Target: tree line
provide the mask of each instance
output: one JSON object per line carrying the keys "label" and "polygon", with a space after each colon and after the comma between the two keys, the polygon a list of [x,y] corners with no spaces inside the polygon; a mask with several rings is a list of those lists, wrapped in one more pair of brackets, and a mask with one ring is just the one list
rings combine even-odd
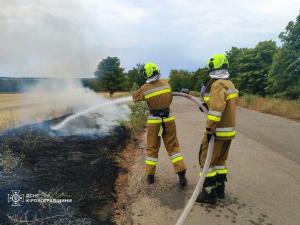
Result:
{"label": "tree line", "polygon": [[[284,32],[280,33],[279,37],[282,43],[282,46],[277,46],[275,41],[270,40],[260,42],[253,48],[243,48],[233,47],[228,51],[226,53],[230,65],[229,70],[231,78],[242,94],[251,94],[263,96],[267,95],[281,98],[292,99],[298,99],[300,96],[300,13],[295,22],[290,21],[286,27]],[[187,88],[191,90],[199,91],[202,83],[206,83],[208,79],[207,68],[200,68],[194,72],[190,72],[185,70],[171,70],[169,83],[174,91],[179,91],[183,88]]]}
{"label": "tree line", "polygon": [[[84,86],[89,88],[97,92],[108,91],[111,95],[117,91],[129,91],[137,89],[140,86],[145,83],[145,78],[141,71],[144,65],[142,64],[138,64],[130,70],[128,72],[124,72],[124,69],[120,67],[120,60],[116,57],[108,57],[100,62],[95,72],[96,78],[83,78],[79,79]],[[4,77],[0,77],[0,93],[13,93],[24,92],[37,84],[41,81],[46,79],[51,80],[61,80],[58,78],[24,78]]]}
{"label": "tree line", "polygon": [[0,77],[0,93],[10,93],[23,92],[25,91],[29,88],[33,86],[41,80],[44,78],[18,78],[4,77]]}

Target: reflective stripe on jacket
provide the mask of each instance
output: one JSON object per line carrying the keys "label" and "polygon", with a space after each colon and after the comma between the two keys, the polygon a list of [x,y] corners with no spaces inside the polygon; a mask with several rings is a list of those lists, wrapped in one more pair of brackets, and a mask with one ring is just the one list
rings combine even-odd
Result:
{"label": "reflective stripe on jacket", "polygon": [[226,79],[218,79],[213,82],[210,89],[210,92],[206,94],[206,97],[210,96],[207,102],[209,110],[207,116],[207,123],[206,127],[214,131],[216,135],[216,139],[225,139],[225,140],[234,138],[236,134],[235,127],[236,108],[238,95],[238,91],[230,80]]}
{"label": "reflective stripe on jacket", "polygon": [[162,80],[158,80],[153,82],[144,84],[143,86],[132,94],[133,100],[134,102],[139,101],[146,101],[147,104],[150,110],[156,110],[169,108],[170,105],[172,101],[172,96],[171,89],[167,81]]}
{"label": "reflective stripe on jacket", "polygon": [[171,88],[168,86],[160,86],[146,91],[144,92],[144,96],[146,100],[148,99],[162,94],[169,93],[171,92]]}

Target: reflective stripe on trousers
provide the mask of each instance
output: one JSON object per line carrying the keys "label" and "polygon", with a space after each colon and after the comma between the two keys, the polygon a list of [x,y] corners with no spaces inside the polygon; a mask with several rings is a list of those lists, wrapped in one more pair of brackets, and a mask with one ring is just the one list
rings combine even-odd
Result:
{"label": "reflective stripe on trousers", "polygon": [[158,159],[159,158],[147,157],[145,159],[145,163],[148,165],[153,165],[153,166],[157,165]]}
{"label": "reflective stripe on trousers", "polygon": [[[226,174],[228,173],[228,169],[225,166],[221,165],[223,166],[218,166],[210,167],[206,175],[206,177],[213,177],[219,174]],[[199,175],[200,177],[202,173],[200,171]]]}
{"label": "reflective stripe on trousers", "polygon": [[181,160],[183,160],[183,155],[180,153],[176,153],[174,154],[171,156],[170,156],[172,163],[175,163]]}
{"label": "reflective stripe on trousers", "polygon": [[218,165],[214,167],[214,172],[215,170],[216,174],[227,174],[228,172],[228,168],[227,170],[226,166],[222,165]]}
{"label": "reflective stripe on trousers", "polygon": [[[208,170],[207,175],[206,173],[206,177],[212,177],[216,176],[216,172],[215,172],[213,167],[210,167]],[[202,172],[200,172],[199,175],[200,177],[202,174]]]}
{"label": "reflective stripe on trousers", "polygon": [[235,128],[233,127],[227,127],[223,128],[216,128],[216,136],[219,137],[234,137],[236,135]]}

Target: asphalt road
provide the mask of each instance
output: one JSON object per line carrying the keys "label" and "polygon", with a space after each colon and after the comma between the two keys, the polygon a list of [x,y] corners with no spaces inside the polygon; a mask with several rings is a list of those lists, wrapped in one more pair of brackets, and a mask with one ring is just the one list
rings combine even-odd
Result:
{"label": "asphalt road", "polygon": [[[239,108],[237,119],[237,126],[238,136],[233,140],[228,161],[229,175],[226,189],[226,199],[218,202],[217,206],[209,206],[196,203],[186,222],[189,225],[300,225],[300,123],[274,116]],[[205,119],[194,104],[176,96],[173,102],[172,109],[176,117],[177,129],[179,140],[188,170],[189,186],[184,190],[179,190],[177,183],[177,176],[173,171],[172,165],[163,146],[161,148],[156,183],[150,186],[146,185],[143,170],[143,153],[134,166],[129,178],[128,192],[130,197],[129,208],[132,224],[146,225],[168,225],[175,224],[185,205],[192,193],[198,179],[199,168],[198,163],[198,152],[205,124]],[[145,148],[145,140],[141,148]]]}

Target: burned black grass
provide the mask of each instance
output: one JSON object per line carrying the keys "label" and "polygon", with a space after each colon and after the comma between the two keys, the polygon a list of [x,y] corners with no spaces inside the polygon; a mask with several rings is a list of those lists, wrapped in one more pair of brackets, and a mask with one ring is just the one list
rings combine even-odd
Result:
{"label": "burned black grass", "polygon": [[[129,134],[128,130],[123,127],[116,127],[106,136],[97,135],[73,136],[63,136],[60,132],[51,130],[50,127],[53,121],[47,121],[43,123],[32,125],[6,131],[0,134],[0,152],[2,155],[9,154],[13,159],[14,165],[2,164],[0,175],[1,180],[0,185],[1,190],[0,195],[0,224],[9,224],[43,224],[113,224],[111,220],[113,213],[113,209],[112,204],[116,201],[115,192],[115,182],[119,173],[122,172],[117,159],[120,152],[126,145]],[[12,196],[12,190],[17,190],[26,197],[26,194],[32,193],[34,194],[38,193],[40,198],[68,199],[72,199],[72,202],[65,203],[47,204],[32,202],[20,202],[20,206],[12,206],[12,201],[8,203],[8,195]]]}

